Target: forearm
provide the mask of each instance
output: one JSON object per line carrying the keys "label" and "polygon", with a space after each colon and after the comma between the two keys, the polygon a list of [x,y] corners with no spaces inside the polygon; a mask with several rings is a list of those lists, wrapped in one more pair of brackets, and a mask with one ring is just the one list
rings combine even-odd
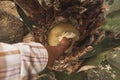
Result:
{"label": "forearm", "polygon": [[49,55],[48,62],[47,66],[51,66],[58,57],[59,57],[64,53],[65,49],[59,46],[45,46],[48,52],[48,57]]}
{"label": "forearm", "polygon": [[68,39],[64,37],[59,44],[60,45],[54,46],[45,46],[48,52],[48,57],[49,55],[48,62],[47,66],[50,66],[54,63],[55,59],[56,59],[62,55],[65,51],[67,49],[68,49],[72,42],[72,39]]}

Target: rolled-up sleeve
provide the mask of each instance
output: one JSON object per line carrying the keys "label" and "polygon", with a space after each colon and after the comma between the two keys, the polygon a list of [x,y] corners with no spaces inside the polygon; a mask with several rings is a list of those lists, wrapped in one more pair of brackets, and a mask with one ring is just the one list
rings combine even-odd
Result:
{"label": "rolled-up sleeve", "polygon": [[34,78],[31,76],[37,76],[37,74],[43,70],[46,66],[48,61],[48,53],[46,49],[43,45],[39,43],[32,42],[30,43],[23,43],[15,44],[15,46],[17,46],[20,51],[20,53],[21,59],[20,57],[21,61],[21,65],[20,76],[24,78],[26,77],[27,80],[28,77],[27,76],[29,75],[29,78]]}
{"label": "rolled-up sleeve", "polygon": [[0,80],[35,80],[36,77],[37,79],[38,74],[46,67],[48,60],[48,53],[46,49],[43,45],[39,43],[32,42],[30,43],[19,43],[11,45],[9,44],[4,43],[0,43]]}

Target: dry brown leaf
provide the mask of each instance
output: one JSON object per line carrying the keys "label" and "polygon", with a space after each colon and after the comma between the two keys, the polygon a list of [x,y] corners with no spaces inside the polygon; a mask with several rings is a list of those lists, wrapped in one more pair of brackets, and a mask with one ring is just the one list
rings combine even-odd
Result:
{"label": "dry brown leaf", "polygon": [[96,68],[96,66],[90,65],[84,65],[86,66],[82,66],[77,72],[86,71],[90,69]]}

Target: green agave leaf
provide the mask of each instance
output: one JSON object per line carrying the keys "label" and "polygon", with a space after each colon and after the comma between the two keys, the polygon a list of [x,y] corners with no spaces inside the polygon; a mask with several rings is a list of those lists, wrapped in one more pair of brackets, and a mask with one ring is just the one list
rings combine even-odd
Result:
{"label": "green agave leaf", "polygon": [[[93,56],[98,55],[106,51],[116,47],[119,46],[120,46],[120,39],[108,38],[107,37],[102,41],[98,44],[99,45],[94,46],[94,49],[86,54],[87,55],[82,56],[81,60],[82,59],[89,58]],[[102,56],[102,55],[101,54],[101,56]]]}
{"label": "green agave leaf", "polygon": [[118,70],[115,68],[111,66],[111,70],[103,69],[101,69],[99,68],[88,71],[88,80],[119,80],[120,78],[119,74],[120,76],[120,70]]}
{"label": "green agave leaf", "polygon": [[[85,64],[89,65],[93,65],[98,66],[102,61],[107,60],[109,64],[110,64],[120,70],[120,50],[119,50],[110,49],[110,50],[102,52],[99,54],[95,56],[90,58],[89,60],[88,58]],[[120,49],[120,47],[118,47],[119,49]]]}
{"label": "green agave leaf", "polygon": [[120,6],[119,3],[120,5],[120,0],[104,0],[104,5],[108,6],[109,10],[107,11],[105,11],[106,16],[107,15],[112,12],[119,10],[120,10]]}
{"label": "green agave leaf", "polygon": [[[113,35],[109,34],[106,34],[106,38],[98,44],[99,45],[94,46],[94,50],[90,52],[89,52],[81,58],[84,58],[82,59],[87,58],[93,56],[97,54],[100,54],[102,51],[102,53],[112,48],[116,47],[120,45],[120,39],[115,39],[115,37],[108,38],[108,36],[114,36],[118,34],[119,37],[120,33],[120,6],[119,8],[115,6],[119,4],[116,3],[120,3],[120,1],[117,0],[115,1],[114,2],[110,7],[111,10],[112,8],[111,12],[110,10],[108,15],[107,13],[106,20],[106,24],[100,27],[102,28],[99,29],[102,29],[106,31],[107,33],[107,31],[110,32],[108,31],[113,32]],[[116,8],[118,9],[113,9]],[[115,11],[116,10],[118,11]]]}
{"label": "green agave leaf", "polygon": [[84,75],[86,74],[82,72],[78,73],[69,74],[62,72],[55,72],[57,80],[86,80],[84,79],[88,76]]}
{"label": "green agave leaf", "polygon": [[23,10],[24,9],[21,9],[16,3],[17,10],[20,16],[29,29],[30,31],[32,29],[32,25],[34,25],[33,21],[30,20]]}
{"label": "green agave leaf", "polygon": [[[120,70],[120,50],[110,50],[112,51],[108,53],[110,54],[107,54],[108,59],[107,60],[109,63],[115,67]],[[120,47],[119,46],[119,48],[120,48]]]}
{"label": "green agave leaf", "polygon": [[[94,58],[90,59],[88,63],[85,64],[89,65],[87,64],[92,65],[90,64],[94,65],[98,60],[98,62],[96,66],[99,66],[95,69],[89,70],[88,73],[88,80],[119,80],[120,78],[119,74],[120,76],[120,50],[110,49],[112,50],[109,50],[105,52],[101,53],[101,54]],[[118,48],[120,48],[119,46]],[[97,59],[98,58],[100,59]]]}
{"label": "green agave leaf", "polygon": [[[119,80],[120,78],[119,74],[120,76],[120,50],[113,50],[113,48],[120,46],[120,39],[115,39],[111,37],[111,38],[106,37],[103,41],[101,41],[98,45],[94,46],[94,50],[88,53],[87,56],[84,57],[86,57],[95,55],[96,56],[89,58],[91,59],[86,60],[86,63],[84,64],[88,65],[92,65],[99,66],[101,64],[103,64],[104,68],[102,69],[98,67],[97,69],[89,70],[88,73],[88,77],[87,75],[88,79],[86,80]],[[119,33],[120,29],[120,18],[119,13],[120,15],[120,10],[113,12],[108,15],[106,21],[107,19],[107,24],[101,28],[107,31],[110,31],[114,32],[114,36],[116,32]],[[107,63],[105,61],[105,59],[110,66],[111,68],[111,70],[105,70],[105,67],[106,65],[102,63]]]}
{"label": "green agave leaf", "polygon": [[[76,73],[68,74],[64,72],[60,72],[54,71],[53,73],[55,74],[55,78],[58,80],[85,80],[85,77],[87,80],[87,78],[86,74],[82,72]],[[41,78],[39,79],[41,80],[51,80],[50,77],[46,76]],[[41,75],[47,73],[49,73],[49,70],[45,69],[47,70],[43,70],[45,71],[40,74]]]}
{"label": "green agave leaf", "polygon": [[43,10],[41,6],[40,5],[38,0],[14,0],[15,4],[16,4],[17,10],[20,16],[23,20],[26,25],[27,25],[30,30],[32,30],[32,26],[35,25],[35,26],[39,27],[42,25],[38,24],[38,21],[40,17],[40,15],[43,15],[38,13],[42,13]]}
{"label": "green agave leaf", "polygon": [[[120,7],[119,3],[120,5],[120,0],[105,0],[104,3],[104,5],[108,6],[109,10],[110,11],[105,11],[106,19],[106,24],[101,27],[102,29],[112,31],[120,31]],[[110,4],[108,3],[113,2]]]}
{"label": "green agave leaf", "polygon": [[107,15],[106,21],[106,25],[102,26],[101,28],[108,31],[112,31],[116,32],[120,31],[120,10],[116,11],[115,11]]}

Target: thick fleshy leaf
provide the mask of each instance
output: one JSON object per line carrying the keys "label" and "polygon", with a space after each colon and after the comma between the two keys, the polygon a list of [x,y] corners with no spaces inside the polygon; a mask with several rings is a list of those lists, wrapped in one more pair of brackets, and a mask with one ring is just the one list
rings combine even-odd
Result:
{"label": "thick fleshy leaf", "polygon": [[[86,80],[119,80],[120,78],[119,74],[120,76],[120,70],[118,70],[115,68],[111,66],[109,67],[112,69],[109,70],[105,67],[101,68],[103,69],[99,68],[88,71],[88,79]],[[108,65],[107,64],[107,66],[108,66]]]}
{"label": "thick fleshy leaf", "polygon": [[[101,28],[108,32],[105,33],[107,33],[107,37],[110,37],[108,38],[110,39],[106,38],[97,45],[95,46],[94,50],[89,53],[94,53],[95,50],[96,56],[92,57],[91,58],[87,60],[85,64],[89,65],[93,65],[98,66],[98,68],[91,70],[88,71],[88,79],[86,80],[119,80],[120,78],[120,54],[120,50],[113,50],[113,48],[118,46],[120,49],[119,45],[120,47],[120,34],[119,36],[120,32],[119,33],[120,29],[120,18],[119,13],[120,15],[120,9],[119,5],[120,1],[118,0],[114,0],[114,2],[118,2],[111,5],[110,6],[110,11],[107,13],[106,24]],[[109,32],[113,32],[114,33],[110,35],[114,37],[112,37],[108,36]],[[117,39],[116,37],[117,34]],[[93,54],[88,54],[91,55]],[[103,65],[100,65],[101,64]]]}
{"label": "thick fleshy leaf", "polygon": [[87,53],[89,54],[87,54],[82,57],[83,59],[89,57],[93,56],[100,53],[108,50],[112,48],[116,47],[120,45],[120,7],[118,9],[117,4],[119,6],[118,3],[120,3],[120,1],[116,0],[111,6],[110,4],[110,11],[106,12],[107,16],[106,17],[106,24],[99,28],[105,30],[106,32],[106,38],[98,44],[99,45],[94,46],[94,50],[90,52]]}
{"label": "thick fleshy leaf", "polygon": [[[101,54],[104,55],[104,59],[101,58],[101,59],[98,64],[97,66],[99,66],[95,69],[89,70],[88,73],[88,80],[98,80],[96,79],[101,80],[119,80],[120,78],[119,73],[120,75],[120,50],[118,50],[120,47],[115,48],[117,49],[112,49],[102,53]],[[94,58],[95,61],[97,59],[95,58]],[[93,61],[93,58],[92,60],[90,61]],[[98,56],[101,57],[100,55]]]}
{"label": "thick fleshy leaf", "polygon": [[[101,53],[116,47],[119,46],[120,46],[120,39],[108,38],[107,37],[102,41],[98,44],[99,45],[94,46],[94,49],[86,54],[87,55],[82,56],[81,59],[89,58],[96,55],[101,54]],[[107,34],[107,36],[108,36],[108,35]]]}
{"label": "thick fleshy leaf", "polygon": [[105,25],[102,27],[101,28],[108,31],[120,32],[120,10],[116,10],[118,11],[115,11],[107,15],[106,21],[106,25]]}
{"label": "thick fleshy leaf", "polygon": [[[107,60],[109,63],[115,67],[120,70],[120,50],[112,50],[108,53],[110,54],[107,54],[108,59]],[[118,48],[120,48],[119,46]]]}

